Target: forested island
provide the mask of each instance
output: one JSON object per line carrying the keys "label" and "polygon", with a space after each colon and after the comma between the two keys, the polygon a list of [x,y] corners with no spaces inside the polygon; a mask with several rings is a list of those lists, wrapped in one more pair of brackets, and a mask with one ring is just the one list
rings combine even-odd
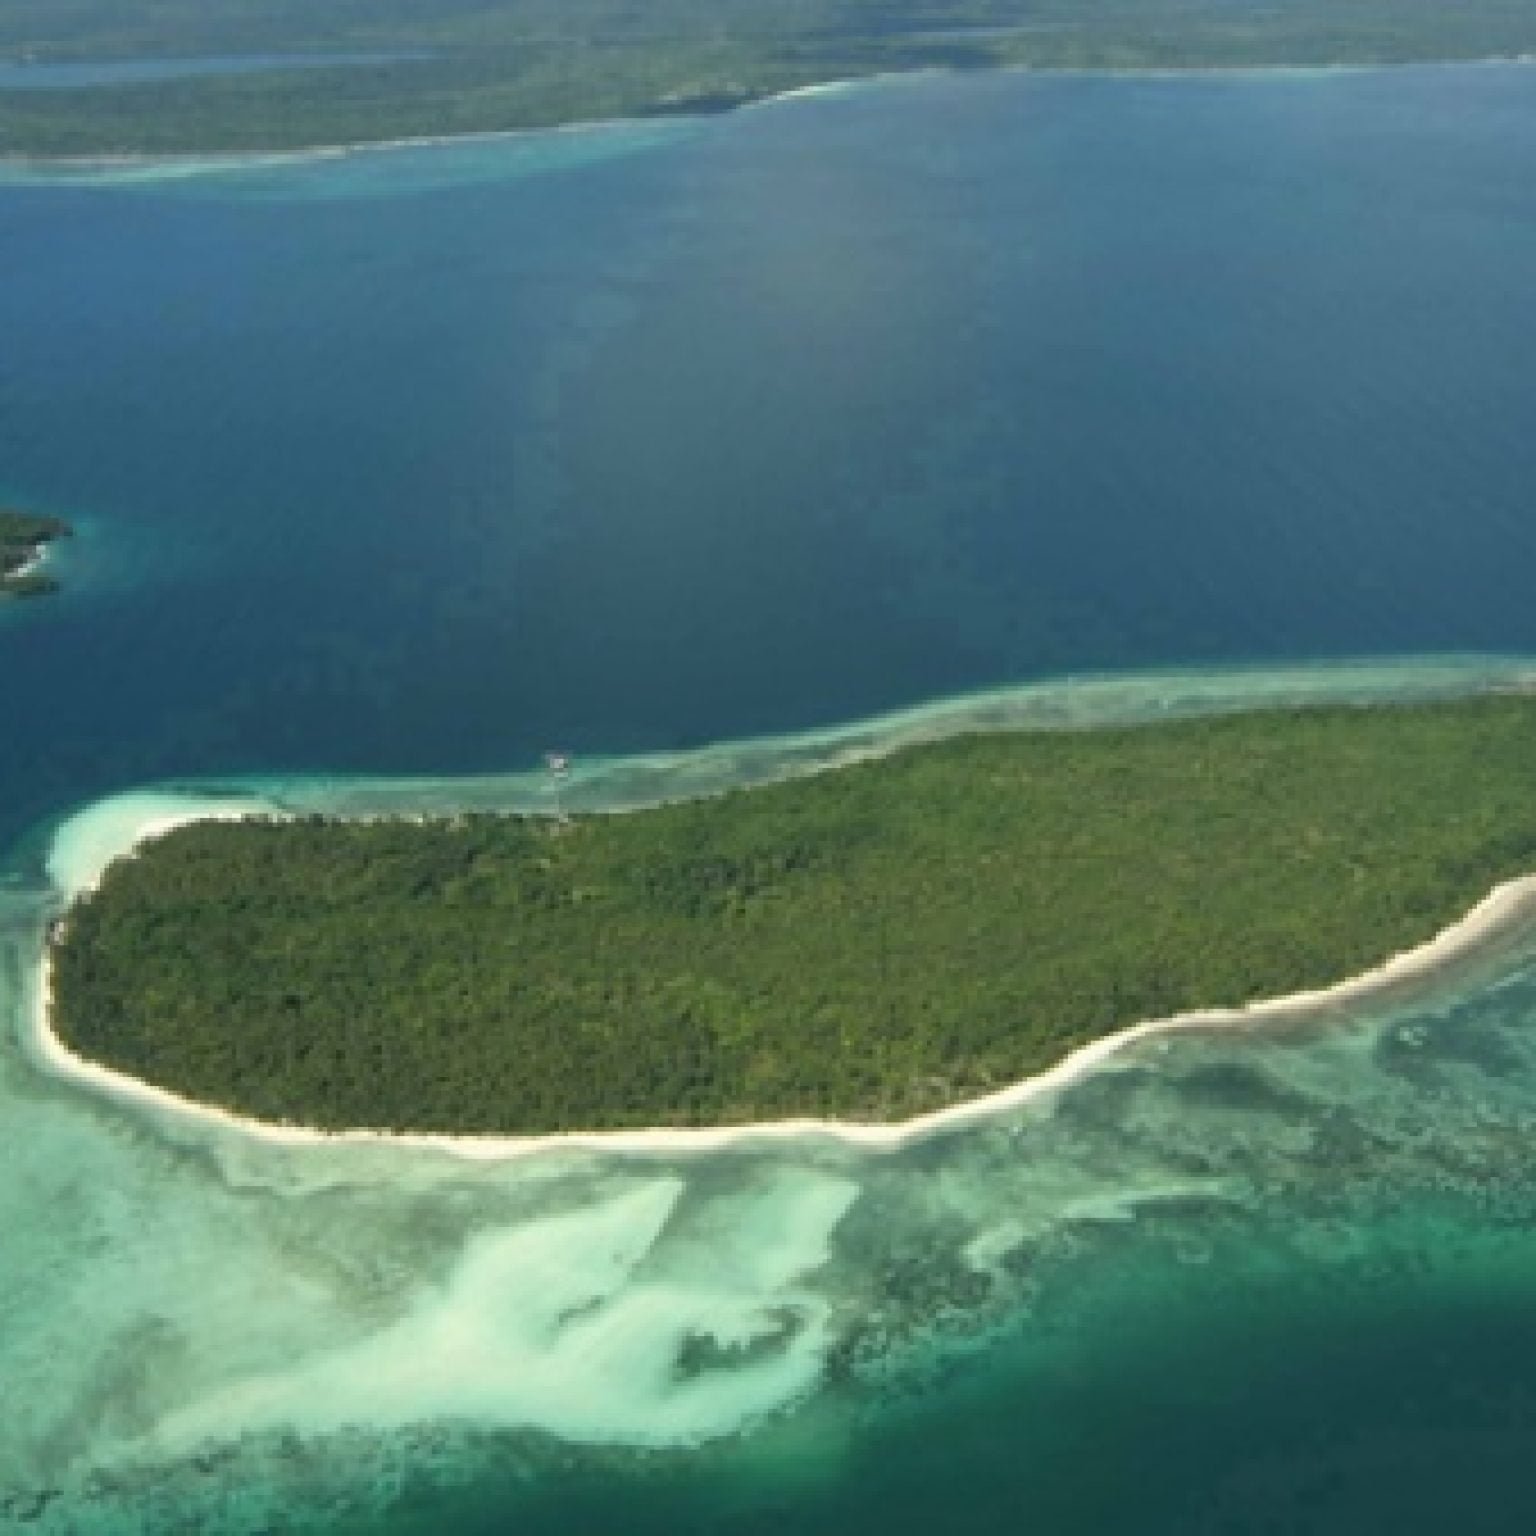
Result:
{"label": "forested island", "polygon": [[1357,974],[1445,929],[1502,880],[1536,871],[1536,698],[1507,693],[1410,707],[1318,708],[1100,731],[969,735],[776,784],[624,814],[557,817],[475,815],[433,822],[258,819],[188,825],[117,861],[58,926],[52,951],[54,1029],[80,1055],[189,1097],[277,1123],[459,1133],[522,1133],[742,1123],[808,1116],[882,1122],[952,1105],[1042,1070],[1083,1044],[1139,1021],[1314,989]]}
{"label": "forested island", "polygon": [[[67,156],[285,149],[515,129],[660,113],[720,110],[818,82],[929,68],[1179,68],[1393,62],[1517,55],[1536,51],[1536,7],[1519,0],[1277,0],[1265,6],[1230,0],[649,0],[641,6],[610,0],[370,0],[365,4],[253,5],[244,0],[9,0],[0,10],[0,59],[35,68],[81,60],[272,58],[274,67],[64,89],[0,88],[0,156]],[[317,69],[316,61],[343,53],[374,56]]]}
{"label": "forested island", "polygon": [[0,509],[0,597],[32,597],[48,595],[58,590],[58,581],[34,568],[49,544],[72,533],[69,525],[58,518]]}

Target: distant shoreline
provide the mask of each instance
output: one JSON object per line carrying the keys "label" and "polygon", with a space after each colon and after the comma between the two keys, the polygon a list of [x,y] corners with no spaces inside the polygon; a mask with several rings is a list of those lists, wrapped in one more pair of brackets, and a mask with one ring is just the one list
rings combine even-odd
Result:
{"label": "distant shoreline", "polygon": [[581,134],[647,127],[671,121],[702,121],[867,88],[929,78],[969,75],[1022,75],[1089,79],[1170,81],[1358,75],[1491,67],[1525,68],[1536,66],[1536,52],[1357,62],[1093,66],[1003,63],[962,69],[930,65],[827,79],[714,104],[659,103],[651,110],[613,116],[579,117],[525,126],[435,134],[389,135],[307,145],[223,150],[191,148],[167,151],[112,151],[57,154],[0,151],[0,168],[13,172],[82,173],[156,169],[217,172],[272,166],[276,168],[368,153],[497,143],[560,134]]}
{"label": "distant shoreline", "polygon": [[41,516],[0,508],[0,599],[24,599],[50,595],[58,590],[58,582],[43,574],[53,545],[58,541],[72,536],[73,528],[61,519]]}
{"label": "distant shoreline", "polygon": [[[668,120],[665,115],[578,120],[535,127],[467,131],[463,133],[407,136],[271,149],[101,153],[58,156],[0,153],[0,166],[14,170],[67,171],[81,172],[150,169],[222,171],[340,159],[369,153],[501,142],[555,135],[594,133],[643,126]],[[763,98],[742,106],[761,105],[775,98]],[[716,117],[724,112],[698,115]]]}

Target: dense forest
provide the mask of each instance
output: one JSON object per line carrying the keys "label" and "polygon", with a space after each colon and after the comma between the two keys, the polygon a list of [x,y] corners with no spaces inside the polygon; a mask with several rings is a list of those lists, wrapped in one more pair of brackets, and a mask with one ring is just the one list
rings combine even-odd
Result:
{"label": "dense forest", "polygon": [[944,1106],[1044,1069],[1076,1046],[1136,1021],[1327,985],[1433,936],[1505,878],[1536,870],[1536,698],[1506,695],[1415,707],[1277,712],[1130,729],[966,736],[800,779],[627,814],[565,820],[478,815],[434,823],[259,820],[187,826],[112,865],[97,893],[75,905],[56,947],[56,1027],[77,1052],[188,1095],[278,1122],[498,1133],[741,1122],[812,1114],[878,1121]]}
{"label": "dense forest", "polygon": [[47,595],[57,590],[57,583],[53,578],[29,569],[46,545],[70,534],[69,526],[59,519],[0,509],[0,596],[25,597]]}
{"label": "dense forest", "polygon": [[405,56],[326,69],[285,69],[65,90],[0,89],[0,155],[60,155],[285,148],[526,127],[658,112],[719,109],[810,82],[924,68],[1195,67],[1482,57],[1536,51],[1536,7],[1522,0],[1235,0],[646,0],[284,0],[8,0],[0,9],[0,58],[42,65],[63,60],[385,51]]}

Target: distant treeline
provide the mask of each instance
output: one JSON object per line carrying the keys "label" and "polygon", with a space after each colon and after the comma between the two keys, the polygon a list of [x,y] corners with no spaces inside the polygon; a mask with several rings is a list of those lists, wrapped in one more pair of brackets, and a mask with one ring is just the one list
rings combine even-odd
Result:
{"label": "distant treeline", "polygon": [[1536,7],[1523,0],[1308,0],[800,0],[438,0],[320,0],[303,5],[245,0],[8,0],[0,9],[0,58],[56,61],[80,58],[262,54],[332,50],[403,51],[427,56],[320,70],[283,70],[64,91],[0,91],[0,155],[59,155],[283,148],[517,128],[666,111],[718,109],[807,83],[919,68],[1195,67],[1465,58],[1536,51]]}
{"label": "distant treeline", "polygon": [[1132,729],[964,737],[807,778],[634,813],[558,821],[481,815],[443,822],[255,821],[185,827],[111,867],[98,893],[75,907],[56,951],[56,1027],[84,1055],[195,1098],[268,1119],[326,1126],[504,1133],[739,1122],[812,1115],[879,1121],[949,1105],[1044,1069],[1081,1044],[1137,1021],[1325,986],[1432,937],[1505,878],[1536,870],[1536,699],[1497,696],[1415,707],[1277,712]]}

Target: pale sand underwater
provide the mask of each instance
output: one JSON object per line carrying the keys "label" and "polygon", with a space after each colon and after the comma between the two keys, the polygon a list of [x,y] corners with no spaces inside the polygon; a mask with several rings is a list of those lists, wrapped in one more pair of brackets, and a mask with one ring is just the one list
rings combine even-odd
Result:
{"label": "pale sand underwater", "polygon": [[[1157,1028],[1003,1104],[972,1105],[948,1135],[862,1127],[723,1133],[713,1148],[662,1138],[626,1149],[616,1137],[540,1142],[541,1157],[382,1137],[324,1138],[260,1129],[115,1086],[7,1065],[22,1090],[7,1115],[12,1180],[0,1190],[0,1220],[26,1240],[0,1259],[14,1318],[0,1340],[0,1365],[20,1407],[3,1432],[11,1488],[65,1488],[61,1510],[103,1506],[103,1528],[147,1531],[201,1509],[217,1490],[189,1459],[212,1445],[254,1460],[241,1486],[271,1490],[273,1522],[296,1520],[296,1484],[254,1470],[285,1435],[313,1439],[317,1528],[324,1528],[325,1467],[412,1466],[420,1425],[536,1430],[571,1444],[665,1448],[729,1440],[798,1406],[815,1418],[829,1371],[867,1357],[876,1379],[928,1356],[931,1311],[1013,1309],[1022,1275],[1103,1227],[1189,1222],[1180,1250],[1199,1254],[1207,1211],[1246,1207],[1275,1182],[1307,1177],[1321,1133],[1295,1115],[1221,1114],[1180,1097],[1180,1077],[1208,1062],[1275,1082],[1332,1137],[1362,1115],[1373,1147],[1404,1122],[1396,1181],[1423,1163],[1439,1186],[1442,1130],[1464,1160],[1471,1145],[1443,1092],[1428,1123],[1421,1093],[1373,1065],[1385,1043],[1431,1037],[1458,956],[1517,928],[1528,898],[1507,890],[1391,973],[1328,1004],[1293,1005],[1322,1029]],[[1061,724],[1271,701],[1419,696],[1528,682],[1529,662],[1435,662],[1417,666],[1156,678],[987,695],[840,731],[644,762],[577,764],[587,792],[617,805],[795,770],[1005,714]],[[305,812],[444,814],[466,784],[311,781],[220,793],[155,792],[103,801],[56,829],[43,901],[21,893],[15,1024],[31,1051],[40,1046],[38,948],[47,917],[139,838],[190,817]],[[469,784],[475,805],[548,806],[539,774]],[[1094,1086],[1122,1097],[1104,1131],[1086,1110]],[[122,1480],[121,1500],[92,1481],[105,1468]],[[816,1464],[838,1477],[836,1434]],[[1480,1085],[1477,1124],[1501,1112]],[[386,1500],[390,1477],[368,1473]]]}

